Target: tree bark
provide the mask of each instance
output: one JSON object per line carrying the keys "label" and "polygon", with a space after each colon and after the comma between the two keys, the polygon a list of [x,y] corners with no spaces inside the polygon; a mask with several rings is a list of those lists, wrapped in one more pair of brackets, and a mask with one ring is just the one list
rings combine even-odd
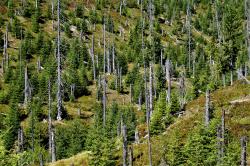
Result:
{"label": "tree bark", "polygon": [[168,58],[165,64],[166,70],[166,80],[168,85],[167,96],[167,103],[171,103],[171,62]]}
{"label": "tree bark", "polygon": [[247,166],[247,152],[246,149],[247,151],[247,146],[246,137],[244,136],[242,137],[241,138],[241,166]]}
{"label": "tree bark", "polygon": [[153,73],[152,69],[153,71],[152,67],[152,63],[150,63],[150,67],[149,71],[150,69],[149,74],[149,117],[151,118],[153,111],[153,75],[152,71]]}
{"label": "tree bark", "polygon": [[62,92],[62,88],[61,71],[61,62],[60,45],[60,0],[58,0],[57,13],[57,19],[58,23],[57,28],[57,119],[58,121],[62,120]]}
{"label": "tree bark", "polygon": [[210,118],[210,92],[208,89],[206,92],[206,96],[205,111],[205,126],[208,127],[209,126]]}
{"label": "tree bark", "polygon": [[25,94],[24,103],[26,107],[31,98],[31,88],[29,82],[27,67],[26,65],[25,70],[25,88],[24,92],[25,90]]}
{"label": "tree bark", "polygon": [[133,166],[133,146],[131,144],[131,147],[129,149],[129,166]]}
{"label": "tree bark", "polygon": [[126,125],[123,124],[122,129],[123,143],[123,166],[127,166],[127,157],[128,153],[127,148],[128,150],[127,143],[127,130]]}
{"label": "tree bark", "polygon": [[103,83],[103,127],[105,127],[106,123],[106,79],[104,76]]}

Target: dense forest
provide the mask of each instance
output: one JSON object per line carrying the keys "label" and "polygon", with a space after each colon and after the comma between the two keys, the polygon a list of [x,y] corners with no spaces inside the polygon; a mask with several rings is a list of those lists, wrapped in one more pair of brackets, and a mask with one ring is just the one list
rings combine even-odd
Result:
{"label": "dense forest", "polygon": [[113,166],[117,165],[130,166],[167,166],[186,165],[225,166],[250,165],[249,144],[250,135],[250,0],[82,0],[0,0],[0,152],[0,166],[44,165],[57,166],[89,166]]}

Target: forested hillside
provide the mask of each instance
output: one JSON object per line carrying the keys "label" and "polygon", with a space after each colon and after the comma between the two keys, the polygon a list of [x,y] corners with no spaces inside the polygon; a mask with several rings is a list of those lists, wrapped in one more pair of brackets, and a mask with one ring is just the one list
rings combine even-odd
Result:
{"label": "forested hillside", "polygon": [[250,0],[92,0],[0,0],[0,156],[0,166],[44,165],[59,166],[63,165],[106,166],[122,165],[127,166],[165,166],[186,165],[225,166],[250,165],[250,145],[248,144],[250,135]]}

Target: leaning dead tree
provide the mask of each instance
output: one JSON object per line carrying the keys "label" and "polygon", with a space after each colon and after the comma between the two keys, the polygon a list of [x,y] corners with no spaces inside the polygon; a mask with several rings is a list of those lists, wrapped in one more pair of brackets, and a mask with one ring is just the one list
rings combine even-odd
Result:
{"label": "leaning dead tree", "polygon": [[210,112],[211,108],[210,107],[210,91],[208,90],[207,89],[206,94],[205,109],[205,126],[207,126],[208,128],[210,120],[210,115],[211,117]]}
{"label": "leaning dead tree", "polygon": [[166,73],[166,79],[168,86],[166,99],[167,103],[170,103],[171,101],[171,62],[168,58],[165,63]]}
{"label": "leaning dead tree", "polygon": [[123,166],[127,166],[127,160],[128,154],[128,150],[127,143],[128,145],[127,138],[127,128],[125,124],[122,124],[122,129],[123,143]]}
{"label": "leaning dead tree", "polygon": [[58,23],[57,28],[57,120],[62,120],[62,110],[63,108],[62,103],[63,105],[62,100],[62,88],[61,71],[61,62],[60,45],[60,0],[58,0],[57,13],[57,19]]}
{"label": "leaning dead tree", "polygon": [[247,138],[248,137],[245,136],[241,137],[241,166],[247,166]]}

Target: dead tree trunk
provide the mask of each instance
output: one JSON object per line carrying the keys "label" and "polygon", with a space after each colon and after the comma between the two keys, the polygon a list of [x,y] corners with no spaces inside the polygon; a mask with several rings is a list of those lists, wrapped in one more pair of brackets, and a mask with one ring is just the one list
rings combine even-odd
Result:
{"label": "dead tree trunk", "polygon": [[221,163],[222,156],[221,151],[222,144],[221,143],[221,127],[222,126],[218,125],[217,130],[217,144],[218,154],[218,158],[217,156],[218,163]]}
{"label": "dead tree trunk", "polygon": [[119,82],[120,92],[122,89],[122,68],[121,66],[119,73]]}
{"label": "dead tree trunk", "polygon": [[154,13],[154,9],[153,2],[152,1],[154,0],[149,0],[149,14],[150,26],[149,24],[150,31],[150,35],[149,35],[151,39],[152,36],[153,26],[154,22],[153,24],[154,15],[153,17]]}
{"label": "dead tree trunk", "polygon": [[40,152],[39,155],[39,159],[40,163],[39,164],[40,166],[44,166],[43,160],[43,156]]}
{"label": "dead tree trunk", "polygon": [[129,149],[129,166],[133,166],[133,146],[131,144],[131,147]]}
{"label": "dead tree trunk", "polygon": [[180,98],[180,102],[181,110],[184,109],[185,101],[185,80],[184,75],[182,72],[180,79],[179,80],[179,84]]}
{"label": "dead tree trunk", "polygon": [[224,72],[222,75],[223,88],[224,87],[226,87],[226,77]]}
{"label": "dead tree trunk", "polygon": [[189,74],[191,71],[191,15],[190,8],[190,4],[189,0],[188,0],[187,9],[187,23],[188,39],[188,62]]}
{"label": "dead tree trunk", "polygon": [[92,62],[93,72],[94,82],[96,79],[96,73],[95,64],[95,60],[94,47],[94,35],[92,35],[92,41],[91,54]]}
{"label": "dead tree trunk", "polygon": [[109,44],[108,42],[107,56],[107,71],[109,75],[111,72],[110,58],[110,49]]}
{"label": "dead tree trunk", "polygon": [[138,99],[139,109],[141,112],[142,102],[142,95],[141,91],[140,91]]}
{"label": "dead tree trunk", "polygon": [[205,126],[208,127],[209,126],[210,118],[210,91],[208,90],[207,89],[206,94],[205,109]]}
{"label": "dead tree trunk", "polygon": [[62,120],[62,106],[63,108],[62,103],[62,88],[61,71],[61,62],[60,45],[60,0],[58,0],[57,13],[57,19],[58,23],[57,28],[57,120]]}
{"label": "dead tree trunk", "polygon": [[224,151],[225,145],[225,111],[226,110],[222,109],[221,124],[221,138],[222,142],[221,143],[221,156],[224,157],[224,153],[225,149]]}
{"label": "dead tree trunk", "polygon": [[70,87],[71,96],[73,101],[75,101],[75,94],[74,96],[75,92],[75,84],[71,84]]}
{"label": "dead tree trunk", "polygon": [[150,113],[148,109],[147,109],[146,113],[147,111],[147,125],[148,139],[148,151],[149,165],[152,166],[152,153],[150,135]]}
{"label": "dead tree trunk", "polygon": [[21,126],[19,130],[18,128],[18,151],[20,154],[23,150],[24,140],[24,135],[22,127]]}
{"label": "dead tree trunk", "polygon": [[103,35],[104,49],[104,56],[103,60],[104,58],[103,71],[105,75],[106,72],[106,39],[105,30],[106,32],[105,25],[105,18],[104,20],[103,31]]}
{"label": "dead tree trunk", "polygon": [[49,149],[50,161],[52,161],[52,125],[51,110],[51,100],[52,102],[51,97],[51,82],[49,79],[48,86],[48,126],[49,142]]}
{"label": "dead tree trunk", "polygon": [[170,103],[171,101],[171,61],[168,59],[165,64],[166,70],[166,78],[168,86],[167,95],[167,100],[166,98],[167,103]]}
{"label": "dead tree trunk", "polygon": [[55,162],[56,160],[56,154],[55,141],[55,137],[53,129],[51,132],[51,136],[52,144],[51,142],[52,146],[52,151],[51,149],[52,155],[52,162]]}
{"label": "dead tree trunk", "polygon": [[246,137],[244,136],[242,137],[241,138],[241,166],[247,166],[247,150],[246,152],[247,148],[247,144]]}
{"label": "dead tree trunk", "polygon": [[31,98],[31,88],[29,82],[28,76],[27,65],[25,68],[25,94],[24,103],[26,107]]}
{"label": "dead tree trunk", "polygon": [[106,79],[104,76],[103,83],[103,102],[102,100],[103,104],[103,127],[105,127],[106,123]]}
{"label": "dead tree trunk", "polygon": [[150,63],[150,67],[149,71],[150,69],[149,74],[149,118],[151,118],[153,111],[153,76],[152,71],[153,73],[152,69],[153,71],[152,67],[152,63]]}
{"label": "dead tree trunk", "polygon": [[123,166],[127,166],[127,154],[128,156],[127,148],[128,150],[127,143],[127,130],[126,125],[122,124],[122,129],[123,143]]}
{"label": "dead tree trunk", "polygon": [[136,127],[135,132],[135,144],[139,144],[140,142],[138,129]]}
{"label": "dead tree trunk", "polygon": [[113,43],[112,50],[112,72],[115,73],[115,47]]}
{"label": "dead tree trunk", "polygon": [[130,84],[130,103],[134,102],[133,101],[133,93],[132,84]]}
{"label": "dead tree trunk", "polygon": [[54,0],[51,0],[51,6],[52,20],[52,31],[54,31]]}
{"label": "dead tree trunk", "polygon": [[37,63],[37,72],[39,73],[41,70],[41,65],[40,58],[39,56]]}

